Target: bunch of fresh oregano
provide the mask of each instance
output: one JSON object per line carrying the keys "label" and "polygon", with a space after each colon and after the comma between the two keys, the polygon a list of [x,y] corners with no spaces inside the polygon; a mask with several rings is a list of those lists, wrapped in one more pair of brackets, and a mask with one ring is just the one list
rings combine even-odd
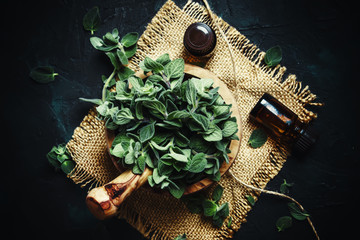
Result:
{"label": "bunch of fresh oregano", "polygon": [[[150,186],[169,190],[174,197],[179,198],[183,195],[186,186],[194,183],[204,178],[209,178],[216,181],[220,180],[220,167],[224,161],[228,162],[229,144],[232,139],[238,139],[236,133],[238,129],[235,117],[231,117],[231,105],[226,104],[218,92],[218,88],[213,88],[213,79],[186,78],[184,72],[184,59],[171,60],[168,54],[164,54],[155,60],[147,57],[139,64],[143,71],[152,74],[144,80],[138,77],[130,70],[126,76],[121,74],[128,62],[127,58],[132,56],[137,37],[135,34],[127,34],[119,41],[118,31],[114,29],[112,33],[107,33],[102,39],[91,37],[91,42],[95,48],[104,51],[109,58],[114,67],[113,73],[105,80],[102,99],[81,99],[97,104],[98,117],[104,121],[107,128],[115,131],[116,135],[110,150],[111,154],[116,157],[123,166],[130,169],[136,174],[141,174],[146,167],[153,169],[153,175],[148,178]],[[109,91],[111,81],[116,87],[116,91]],[[132,54],[125,54],[130,50]]]}

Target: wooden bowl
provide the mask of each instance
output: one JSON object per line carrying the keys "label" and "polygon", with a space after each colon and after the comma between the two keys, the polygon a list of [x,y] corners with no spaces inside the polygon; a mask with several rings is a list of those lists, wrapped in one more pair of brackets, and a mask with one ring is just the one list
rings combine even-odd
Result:
{"label": "wooden bowl", "polygon": [[[184,70],[185,74],[199,78],[208,78],[213,79],[214,82],[213,87],[220,87],[218,92],[224,100],[226,104],[232,104],[231,110],[232,112],[232,116],[236,117],[239,131],[236,133],[239,139],[241,139],[242,130],[241,119],[237,105],[236,101],[232,94],[225,84],[212,72],[203,68],[194,65],[186,64]],[[228,154],[229,159],[229,163],[224,162],[219,169],[221,176],[230,168],[236,157],[238,153],[240,146],[240,140],[231,140],[229,148],[232,152]],[[106,129],[106,135],[109,155],[113,163],[120,173],[124,172],[125,170],[118,162],[118,158],[110,154],[110,149],[112,145],[115,135],[114,131]],[[204,179],[186,187],[184,195],[190,194],[198,191],[211,185],[214,181],[208,178],[204,178]],[[142,71],[135,74],[135,75],[143,79],[147,77]]]}

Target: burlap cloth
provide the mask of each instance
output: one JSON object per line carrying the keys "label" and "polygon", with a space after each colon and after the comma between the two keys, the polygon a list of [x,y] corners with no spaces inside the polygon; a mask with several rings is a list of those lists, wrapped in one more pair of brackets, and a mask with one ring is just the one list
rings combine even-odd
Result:
{"label": "burlap cloth", "polygon": [[[267,68],[263,63],[264,54],[244,36],[220,18],[214,17],[224,32],[232,46],[237,70],[237,80],[234,79],[232,64],[227,46],[217,30],[218,40],[214,55],[206,62],[205,68],[215,73],[221,80],[225,82],[236,98],[242,119],[243,132],[241,142],[240,152],[232,167],[233,174],[245,183],[264,188],[269,180],[276,176],[286,160],[287,154],[285,149],[270,138],[263,147],[256,149],[251,148],[247,143],[252,130],[257,127],[249,121],[249,113],[263,93],[267,91],[282,102],[299,116],[306,123],[317,116],[304,107],[308,104],[318,104],[313,102],[316,96],[309,91],[307,86],[303,87],[301,82],[296,81],[295,75],[289,75],[284,79],[285,67]],[[225,174],[219,183],[224,187],[224,193],[220,203],[228,202],[232,219],[231,227],[227,228],[228,217],[220,229],[213,226],[211,220],[199,214],[191,214],[182,202],[170,196],[153,192],[150,188],[141,188],[130,196],[122,205],[118,217],[125,219],[146,237],[153,239],[172,239],[181,234],[186,233],[188,239],[222,239],[231,238],[234,232],[238,230],[245,219],[251,207],[244,195],[252,194],[257,199],[256,193],[244,188],[229,174]],[[171,58],[184,58],[187,63],[194,60],[185,52],[183,45],[183,36],[186,29],[191,23],[199,21],[204,22],[216,29],[214,23],[209,17],[207,10],[201,5],[189,1],[181,10],[173,1],[167,1],[148,25],[138,42],[138,51],[131,61],[129,67],[135,71],[139,70],[138,63],[147,56],[155,58],[165,53],[169,53]],[[89,113],[75,130],[72,139],[68,142],[67,146],[77,166],[70,176],[75,183],[93,187],[105,184],[119,175],[108,156],[103,122],[97,120],[95,111],[91,109]],[[210,187],[204,191],[210,193],[214,187]]]}

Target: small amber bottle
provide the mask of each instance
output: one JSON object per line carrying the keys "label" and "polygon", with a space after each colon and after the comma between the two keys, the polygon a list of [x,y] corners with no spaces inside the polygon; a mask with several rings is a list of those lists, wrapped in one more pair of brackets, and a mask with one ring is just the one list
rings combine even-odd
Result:
{"label": "small amber bottle", "polygon": [[211,27],[204,23],[200,22],[196,22],[196,23],[191,24],[187,29],[184,35],[184,40],[183,38],[184,45],[187,51],[194,56],[201,57],[209,57],[215,48],[216,44],[216,36],[215,32],[211,29]]}
{"label": "small amber bottle", "polygon": [[293,144],[293,150],[302,153],[306,152],[316,141],[316,136],[314,132],[308,127],[308,124],[301,122],[297,115],[283,104],[275,98],[269,94],[265,93],[260,99],[250,113],[250,118],[266,127],[268,131],[274,137],[278,140],[283,143],[288,143]]}

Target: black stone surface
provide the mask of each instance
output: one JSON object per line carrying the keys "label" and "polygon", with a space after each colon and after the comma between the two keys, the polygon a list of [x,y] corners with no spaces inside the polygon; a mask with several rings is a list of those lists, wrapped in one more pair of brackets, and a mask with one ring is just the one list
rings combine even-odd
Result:
{"label": "black stone surface", "polygon": [[[112,70],[106,56],[92,48],[89,41],[90,33],[82,29],[82,16],[93,6],[99,6],[102,19],[101,27],[94,35],[101,36],[116,26],[122,35],[131,31],[143,32],[147,24],[165,1],[80,0],[24,1],[2,0],[1,5],[1,45],[2,49],[1,94],[2,157],[1,178],[2,187],[1,196],[2,235],[12,239],[24,238],[41,239],[143,239],[141,235],[123,220],[98,221],[88,211],[85,205],[86,190],[74,184],[61,172],[55,172],[44,157],[52,146],[68,141],[91,105],[79,101],[78,97],[100,97],[102,74],[109,75]],[[266,187],[271,190],[277,190],[284,179],[295,184],[289,193],[307,209],[322,239],[338,239],[355,238],[357,231],[359,152],[359,106],[358,93],[359,17],[356,2],[332,0],[272,0],[241,0],[210,0],[210,5],[214,11],[263,50],[279,44],[284,52],[282,64],[288,68],[287,74],[292,72],[319,97],[318,101],[326,103],[324,107],[311,107],[319,116],[312,124],[321,135],[317,144],[305,157],[290,157],[279,174]],[[271,196],[262,195],[240,230],[234,235],[234,239],[315,239],[307,222],[294,221],[293,227],[281,233],[276,232],[275,222],[280,217],[289,214],[285,201]],[[39,65],[52,65],[59,74],[55,82],[43,85],[36,83],[28,77],[30,69]],[[175,0],[178,5],[183,6],[186,0]]]}

